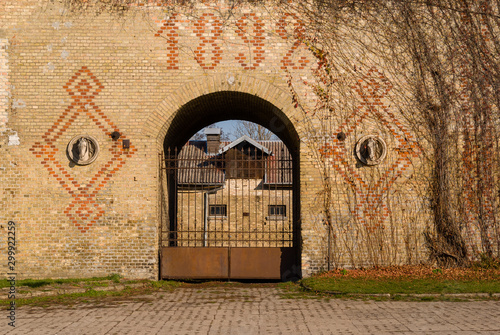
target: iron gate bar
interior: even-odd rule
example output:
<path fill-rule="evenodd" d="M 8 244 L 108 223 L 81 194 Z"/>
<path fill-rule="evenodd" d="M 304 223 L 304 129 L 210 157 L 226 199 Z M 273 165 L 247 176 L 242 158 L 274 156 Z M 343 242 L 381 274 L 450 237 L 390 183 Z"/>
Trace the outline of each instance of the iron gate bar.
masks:
<path fill-rule="evenodd" d="M 273 148 L 264 152 L 257 147 L 241 143 L 224 152 L 211 155 L 207 154 L 199 142 L 191 142 L 180 150 L 176 148 L 166 150 L 163 167 L 167 176 L 169 224 L 166 233 L 167 239 L 162 238 L 162 261 L 161 272 L 163 278 L 221 278 L 233 276 L 237 278 L 277 278 L 279 272 L 294 256 L 296 233 L 293 218 L 292 158 L 281 142 L 267 142 Z M 218 269 L 215 274 L 204 268 L 205 264 L 211 264 Z M 221 253 L 227 257 L 227 271 L 220 261 Z M 270 210 L 271 206 L 284 206 L 282 210 Z M 255 273 L 252 269 L 261 269 Z"/>
<path fill-rule="evenodd" d="M 176 147 L 172 152 L 168 150 L 165 166 L 169 170 L 170 184 L 177 190 L 171 198 L 171 209 L 176 215 L 170 215 L 171 222 L 169 232 L 169 246 L 189 246 L 198 247 L 223 246 L 266 247 L 270 246 L 281 247 L 293 245 L 294 238 L 292 198 L 291 177 L 291 157 L 282 153 L 279 157 L 273 156 L 268 157 L 251 148 L 235 150 L 229 158 L 223 155 L 210 156 L 193 146 L 178 151 Z M 225 205 L 227 209 L 225 214 L 207 215 L 207 205 Z M 287 215 L 270 215 L 268 206 L 285 205 Z M 206 242 L 200 240 L 200 233 Z M 198 227 L 203 227 L 203 233 Z"/>

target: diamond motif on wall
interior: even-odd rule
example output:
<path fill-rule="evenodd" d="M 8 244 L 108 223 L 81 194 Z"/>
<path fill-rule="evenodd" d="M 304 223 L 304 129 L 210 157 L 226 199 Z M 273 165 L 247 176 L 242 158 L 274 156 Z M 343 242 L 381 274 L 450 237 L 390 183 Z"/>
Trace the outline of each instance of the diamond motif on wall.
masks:
<path fill-rule="evenodd" d="M 363 224 L 370 230 L 378 229 L 390 214 L 390 210 L 383 199 L 395 182 L 412 164 L 411 159 L 419 156 L 420 148 L 410 131 L 403 125 L 384 103 L 383 100 L 393 88 L 388 79 L 373 66 L 352 88 L 359 96 L 362 102 L 355 110 L 335 132 L 329 143 L 322 146 L 320 153 L 325 157 L 331 158 L 331 164 L 335 169 L 352 188 L 355 192 L 359 199 L 356 206 L 354 214 L 358 221 Z M 373 184 L 369 184 L 353 166 L 348 157 L 352 156 L 352 148 L 346 146 L 344 141 L 340 141 L 335 135 L 342 132 L 348 137 L 355 137 L 354 131 L 366 119 L 372 117 L 377 119 L 387 128 L 397 143 L 390 154 L 396 156 L 396 160 L 382 171 L 381 177 Z"/>
<path fill-rule="evenodd" d="M 108 162 L 97 161 L 92 164 L 98 164 L 98 170 L 88 182 L 84 183 L 78 180 L 65 166 L 69 163 L 58 161 L 57 154 L 60 150 L 54 144 L 72 127 L 79 127 L 73 123 L 81 117 L 91 119 L 93 125 L 109 138 L 113 131 L 121 132 L 97 105 L 94 101 L 104 87 L 88 68 L 84 66 L 71 77 L 67 84 L 63 87 L 71 98 L 72 102 L 59 117 L 56 121 L 44 134 L 41 142 L 36 142 L 30 150 L 37 157 L 42 159 L 41 164 L 49 173 L 73 199 L 64 212 L 73 224 L 83 233 L 89 230 L 104 215 L 105 210 L 96 200 L 98 194 L 118 171 L 124 166 L 127 157 L 131 157 L 137 150 L 131 145 L 129 150 L 122 149 L 122 140 L 127 138 L 123 134 L 119 140 L 113 141 L 109 148 L 109 152 L 112 157 Z"/>

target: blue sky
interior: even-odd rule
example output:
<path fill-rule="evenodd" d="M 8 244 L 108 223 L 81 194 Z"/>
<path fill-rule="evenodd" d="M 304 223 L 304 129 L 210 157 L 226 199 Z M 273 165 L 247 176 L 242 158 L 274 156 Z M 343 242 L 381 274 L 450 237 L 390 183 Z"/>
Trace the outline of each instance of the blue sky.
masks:
<path fill-rule="evenodd" d="M 236 140 L 239 137 L 235 135 L 235 131 L 238 124 L 241 120 L 226 120 L 224 121 L 218 122 L 210 127 L 221 128 L 224 134 L 228 135 L 230 141 Z M 201 134 L 204 139 L 203 130 L 203 129 L 200 129 Z M 273 137 L 275 138 L 271 138 L 274 140 L 278 140 L 277 136 Z"/>
<path fill-rule="evenodd" d="M 220 128 L 224 131 L 223 132 L 229 135 L 230 140 L 234 140 L 237 139 L 235 135 L 233 135 L 235 128 L 237 124 L 238 120 L 229 120 L 225 121 L 217 122 L 215 125 L 215 127 Z"/>

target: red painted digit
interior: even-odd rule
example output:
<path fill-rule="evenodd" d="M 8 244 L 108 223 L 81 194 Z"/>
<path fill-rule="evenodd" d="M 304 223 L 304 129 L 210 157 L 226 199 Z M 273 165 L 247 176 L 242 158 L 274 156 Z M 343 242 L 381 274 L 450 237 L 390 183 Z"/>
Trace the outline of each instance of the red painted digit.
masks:
<path fill-rule="evenodd" d="M 298 65 L 292 60 L 292 56 L 302 43 L 304 37 L 305 29 L 303 23 L 297 16 L 293 14 L 287 13 L 280 18 L 278 22 L 276 31 L 282 39 L 287 40 L 290 38 L 293 38 L 293 44 L 282 59 L 280 64 L 282 64 L 281 69 L 293 68 L 294 70 L 299 69 L 304 69 L 304 66 L 309 62 L 306 57 L 301 57 L 298 61 Z M 292 26 L 293 30 L 291 32 L 287 31 L 287 26 Z"/>
<path fill-rule="evenodd" d="M 249 46 L 250 50 L 250 56 L 248 60 L 244 53 L 238 53 L 236 59 L 243 68 L 247 70 L 254 70 L 260 65 L 265 58 L 265 51 L 264 47 L 265 37 L 264 22 L 254 13 L 249 13 L 238 20 L 236 24 L 237 27 L 236 32 L 243 42 Z M 250 28 L 248 28 L 249 24 L 253 26 L 252 32 L 249 32 Z"/>
<path fill-rule="evenodd" d="M 222 49 L 220 45 L 220 39 L 222 35 L 222 24 L 218 18 L 216 18 L 214 14 L 208 13 L 204 13 L 194 24 L 194 32 L 201 41 L 194 52 L 194 58 L 203 69 L 207 70 L 211 70 L 215 69 L 222 59 Z M 210 61 L 207 61 L 206 53 L 208 48 L 211 48 L 212 56 L 210 57 Z"/>
<path fill-rule="evenodd" d="M 177 24 L 179 21 L 178 14 L 173 14 L 169 19 L 165 21 L 161 27 L 155 35 L 157 37 L 164 35 L 167 40 L 167 52 L 168 56 L 167 65 L 168 63 L 167 69 L 179 69 L 178 65 L 179 61 L 179 50 L 178 45 L 179 39 L 178 30 L 179 28 Z"/>

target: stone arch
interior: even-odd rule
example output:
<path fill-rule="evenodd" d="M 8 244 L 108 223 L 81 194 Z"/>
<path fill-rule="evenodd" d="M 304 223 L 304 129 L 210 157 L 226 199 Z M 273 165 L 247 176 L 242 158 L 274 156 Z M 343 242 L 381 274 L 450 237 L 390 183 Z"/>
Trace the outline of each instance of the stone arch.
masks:
<path fill-rule="evenodd" d="M 283 268 L 287 261 L 283 260 L 282 266 L 282 279 L 290 279 L 300 277 L 301 242 L 300 213 L 300 139 L 297 129 L 298 112 L 292 104 L 292 96 L 285 91 L 268 82 L 251 77 L 226 75 L 217 75 L 189 83 L 165 99 L 161 103 L 145 124 L 143 130 L 144 134 L 156 140 L 159 152 L 176 147 L 180 149 L 196 131 L 212 123 L 229 119 L 241 119 L 259 123 L 274 132 L 285 144 L 292 155 L 292 201 L 293 211 L 294 240 L 293 251 L 294 265 Z M 169 204 L 165 208 L 177 208 L 175 197 L 171 196 L 171 190 L 160 187 L 168 197 Z M 174 223 L 176 210 L 168 211 L 168 220 L 166 215 L 159 216 Z M 168 222 L 161 222 L 162 228 Z"/>
<path fill-rule="evenodd" d="M 156 140 L 159 150 L 163 150 L 163 143 L 169 129 L 180 118 L 179 113 L 191 102 L 201 102 L 200 97 L 209 96 L 213 99 L 222 99 L 226 96 L 238 96 L 249 101 L 251 96 L 260 98 L 263 104 L 267 103 L 264 109 L 268 111 L 272 108 L 273 117 L 266 121 L 263 117 L 249 115 L 245 118 L 242 112 L 237 116 L 260 124 L 275 132 L 290 148 L 299 149 L 299 136 L 296 131 L 296 124 L 298 119 L 297 110 L 293 107 L 291 95 L 282 89 L 266 81 L 247 76 L 227 74 L 220 74 L 212 76 L 207 76 L 184 85 L 163 100 L 149 117 L 143 126 L 142 133 L 147 136 Z M 220 118 L 231 119 L 227 114 L 221 113 Z"/>

